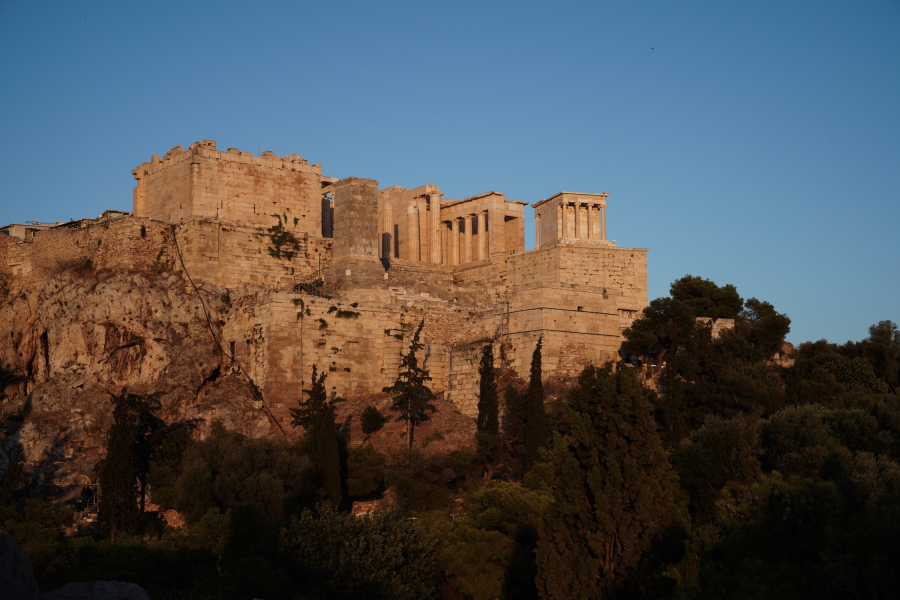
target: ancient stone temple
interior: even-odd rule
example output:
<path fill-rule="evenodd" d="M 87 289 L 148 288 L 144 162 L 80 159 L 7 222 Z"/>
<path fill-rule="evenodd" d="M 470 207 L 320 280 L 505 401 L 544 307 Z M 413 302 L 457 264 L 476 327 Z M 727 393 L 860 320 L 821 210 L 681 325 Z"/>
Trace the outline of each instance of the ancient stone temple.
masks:
<path fill-rule="evenodd" d="M 621 248 L 607 238 L 607 194 L 562 192 L 535 203 L 536 249 L 525 250 L 524 221 L 526 204 L 493 190 L 457 200 L 445 198 L 437 184 L 379 189 L 377 180 L 352 177 L 340 180 L 322 175 L 322 168 L 296 155 L 281 157 L 266 151 L 259 156 L 233 149 L 219 152 L 214 141 L 206 140 L 156 156 L 134 168 L 133 214 L 86 228 L 84 223 L 69 223 L 37 233 L 30 242 L 0 238 L 0 267 L 10 275 L 9 287 L 36 286 L 62 257 L 89 257 L 95 268 L 143 269 L 158 273 L 185 271 L 197 285 L 227 290 L 235 306 L 214 323 L 227 349 L 249 372 L 279 420 L 288 419 L 288 407 L 308 378 L 313 364 L 326 371 L 333 394 L 346 397 L 376 393 L 395 380 L 400 357 L 416 325 L 424 318 L 425 364 L 433 378 L 433 388 L 466 414 L 476 414 L 477 366 L 484 343 L 497 343 L 496 356 L 527 378 L 531 354 L 539 336 L 544 338 L 544 377 L 576 375 L 586 364 L 615 360 L 623 331 L 648 303 L 646 249 Z"/>

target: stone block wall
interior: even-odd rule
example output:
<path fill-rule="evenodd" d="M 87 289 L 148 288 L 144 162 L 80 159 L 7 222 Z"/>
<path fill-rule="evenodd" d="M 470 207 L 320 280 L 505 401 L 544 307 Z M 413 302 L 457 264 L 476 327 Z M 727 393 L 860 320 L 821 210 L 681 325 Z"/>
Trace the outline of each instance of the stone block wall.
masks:
<path fill-rule="evenodd" d="M 14 288 L 26 287 L 33 291 L 39 291 L 46 280 L 59 271 L 67 268 L 90 265 L 91 269 L 162 271 L 174 263 L 174 252 L 171 246 L 170 227 L 162 223 L 130 217 L 123 218 L 75 227 L 58 227 L 39 232 L 30 242 L 5 240 L 6 255 L 2 265 L 12 277 L 11 283 Z"/>
<path fill-rule="evenodd" d="M 536 284 L 577 288 L 607 289 L 606 293 L 623 297 L 622 302 L 627 302 L 643 308 L 647 303 L 646 249 L 609 247 L 574 244 L 570 245 L 559 245 L 509 257 L 507 264 L 507 285 L 514 287 Z"/>
<path fill-rule="evenodd" d="M 261 228 L 240 226 L 230 223 L 193 219 L 177 226 L 178 242 L 188 271 L 195 280 L 233 289 L 244 283 L 281 288 L 293 288 L 295 279 L 309 277 L 320 268 L 325 269 L 331 264 L 332 240 L 307 234 L 290 223 L 281 231 L 272 232 Z M 290 235 L 287 241 L 278 246 L 273 239 L 273 235 L 283 235 L 283 231 Z"/>
<path fill-rule="evenodd" d="M 407 294 L 405 289 L 357 290 L 337 300 L 288 293 L 268 292 L 241 301 L 241 317 L 225 325 L 223 337 L 235 350 L 235 355 L 248 369 L 277 419 L 283 423 L 290 423 L 289 409 L 296 407 L 301 389 L 308 389 L 313 364 L 327 374 L 326 389 L 340 397 L 375 395 L 396 380 L 402 352 L 406 352 L 416 328 L 421 320 L 426 319 L 421 339 L 426 346 L 419 359 L 433 379 L 431 388 L 437 393 L 447 392 L 455 385 L 452 347 L 471 343 L 484 335 L 484 330 L 491 327 L 494 319 L 483 311 L 421 294 Z"/>
<path fill-rule="evenodd" d="M 320 165 L 312 165 L 298 156 L 280 157 L 269 151 L 259 157 L 232 148 L 225 152 L 217 151 L 215 141 L 206 140 L 191 145 L 187 151 L 180 145 L 166 153 L 162 159 L 155 155 L 132 171 L 137 182 L 134 192 L 134 214 L 170 222 L 199 218 L 225 221 L 245 225 L 270 226 L 273 215 L 278 215 L 304 233 L 321 237 L 323 217 L 322 188 L 323 179 Z"/>
<path fill-rule="evenodd" d="M 377 182 L 370 179 L 348 178 L 333 184 L 335 212 L 333 257 L 338 260 L 346 256 L 369 258 L 374 261 L 378 260 L 379 252 L 378 209 Z"/>

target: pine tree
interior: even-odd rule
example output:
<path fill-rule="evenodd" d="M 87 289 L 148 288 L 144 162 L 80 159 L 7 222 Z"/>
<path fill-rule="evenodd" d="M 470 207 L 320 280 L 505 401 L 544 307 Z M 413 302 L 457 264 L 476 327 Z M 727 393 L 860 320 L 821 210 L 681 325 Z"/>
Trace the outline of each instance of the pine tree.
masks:
<path fill-rule="evenodd" d="M 99 482 L 100 486 L 99 519 L 109 527 L 111 541 L 115 542 L 116 534 L 121 531 L 133 532 L 139 523 L 140 513 L 138 502 L 138 469 L 135 458 L 135 447 L 138 434 L 138 428 L 129 405 L 129 395 L 123 391 L 122 395 L 112 397 L 114 421 L 107 434 L 106 448 L 107 454 L 99 466 Z"/>
<path fill-rule="evenodd" d="M 525 445 L 525 471 L 531 470 L 534 464 L 540 460 L 540 449 L 547 447 L 549 434 L 544 405 L 542 378 L 542 338 L 539 338 L 532 359 L 529 385 L 526 393 L 527 397 L 527 407 Z"/>
<path fill-rule="evenodd" d="M 326 373 L 317 374 L 317 367 L 314 363 L 312 370 L 312 387 L 306 392 L 310 395 L 306 402 L 300 401 L 299 408 L 290 410 L 292 417 L 292 426 L 305 428 L 309 438 L 312 461 L 322 485 L 335 507 L 340 505 L 344 494 L 341 473 L 340 452 L 335 423 L 335 413 L 333 405 L 328 401 L 325 387 Z"/>
<path fill-rule="evenodd" d="M 657 432 L 648 395 L 630 369 L 620 369 L 615 373 L 609 364 L 601 368 L 589 367 L 580 374 L 578 385 L 569 392 L 567 410 L 570 436 L 556 436 L 553 447 L 547 454 L 546 470 L 540 470 L 554 495 L 554 501 L 543 516 L 536 556 L 538 571 L 537 584 L 542 598 L 592 599 L 609 597 L 630 577 L 635 575 L 641 559 L 664 528 L 684 521 L 684 513 L 675 500 L 676 483 Z"/>
<path fill-rule="evenodd" d="M 426 418 L 424 412 L 430 408 L 428 403 L 434 400 L 434 394 L 426 384 L 431 378 L 428 371 L 419 367 L 416 354 L 424 348 L 424 344 L 420 343 L 420 335 L 424 325 L 424 319 L 415 332 L 406 355 L 403 355 L 397 380 L 392 386 L 383 388 L 383 392 L 393 395 L 393 401 L 392 410 L 400 412 L 402 417 L 407 423 L 407 436 L 408 448 L 412 448 L 414 431 L 416 425 Z"/>
<path fill-rule="evenodd" d="M 498 396 L 494 365 L 493 344 L 489 343 L 484 346 L 479 370 L 480 382 L 478 400 L 477 434 L 479 454 L 485 462 L 488 454 L 499 442 L 499 413 Z"/>

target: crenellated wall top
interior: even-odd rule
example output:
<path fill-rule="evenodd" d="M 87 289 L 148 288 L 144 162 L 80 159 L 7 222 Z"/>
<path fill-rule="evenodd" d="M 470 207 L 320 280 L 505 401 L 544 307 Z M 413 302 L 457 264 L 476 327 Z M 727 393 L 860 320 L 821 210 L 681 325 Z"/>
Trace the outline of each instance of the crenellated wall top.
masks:
<path fill-rule="evenodd" d="M 321 175 L 321 164 L 310 165 L 309 161 L 296 154 L 280 157 L 271 151 L 263 151 L 260 156 L 256 156 L 251 152 L 245 152 L 235 148 L 230 148 L 223 152 L 216 149 L 216 140 L 205 140 L 192 143 L 186 151 L 182 145 L 177 145 L 164 154 L 162 158 L 154 154 L 149 161 L 142 163 L 131 172 L 136 180 L 168 169 L 184 161 L 197 157 L 202 157 L 263 167 L 313 173 Z"/>

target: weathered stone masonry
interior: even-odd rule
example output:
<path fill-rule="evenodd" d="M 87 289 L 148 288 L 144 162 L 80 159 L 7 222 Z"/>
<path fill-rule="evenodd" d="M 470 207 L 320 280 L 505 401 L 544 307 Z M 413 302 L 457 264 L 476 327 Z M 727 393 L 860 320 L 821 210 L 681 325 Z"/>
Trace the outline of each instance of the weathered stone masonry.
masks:
<path fill-rule="evenodd" d="M 231 291 L 235 310 L 222 312 L 221 336 L 261 388 L 277 419 L 285 421 L 314 365 L 327 372 L 330 391 L 341 396 L 376 394 L 395 379 L 401 354 L 418 322 L 424 318 L 425 363 L 434 378 L 433 386 L 465 414 L 475 415 L 478 359 L 487 339 L 503 345 L 511 367 L 526 378 L 536 339 L 544 337 L 544 375 L 573 376 L 587 364 L 615 360 L 623 331 L 647 304 L 647 249 L 619 248 L 606 237 L 607 194 L 561 193 L 536 203 L 537 250 L 524 250 L 524 204 L 493 191 L 460 200 L 445 199 L 437 185 L 380 189 L 376 180 L 349 178 L 337 182 L 297 155 L 282 158 L 268 151 L 258 157 L 236 149 L 220 152 L 209 139 L 153 157 L 132 171 L 136 181 L 132 216 L 111 221 L 68 224 L 37 233 L 31 242 L 0 238 L 0 269 L 14 292 L 22 288 L 36 290 L 56 271 L 89 258 L 94 269 L 133 269 L 159 273 L 181 269 L 175 242 L 187 271 L 196 283 Z M 321 278 L 330 298 L 307 294 L 296 284 Z"/>

